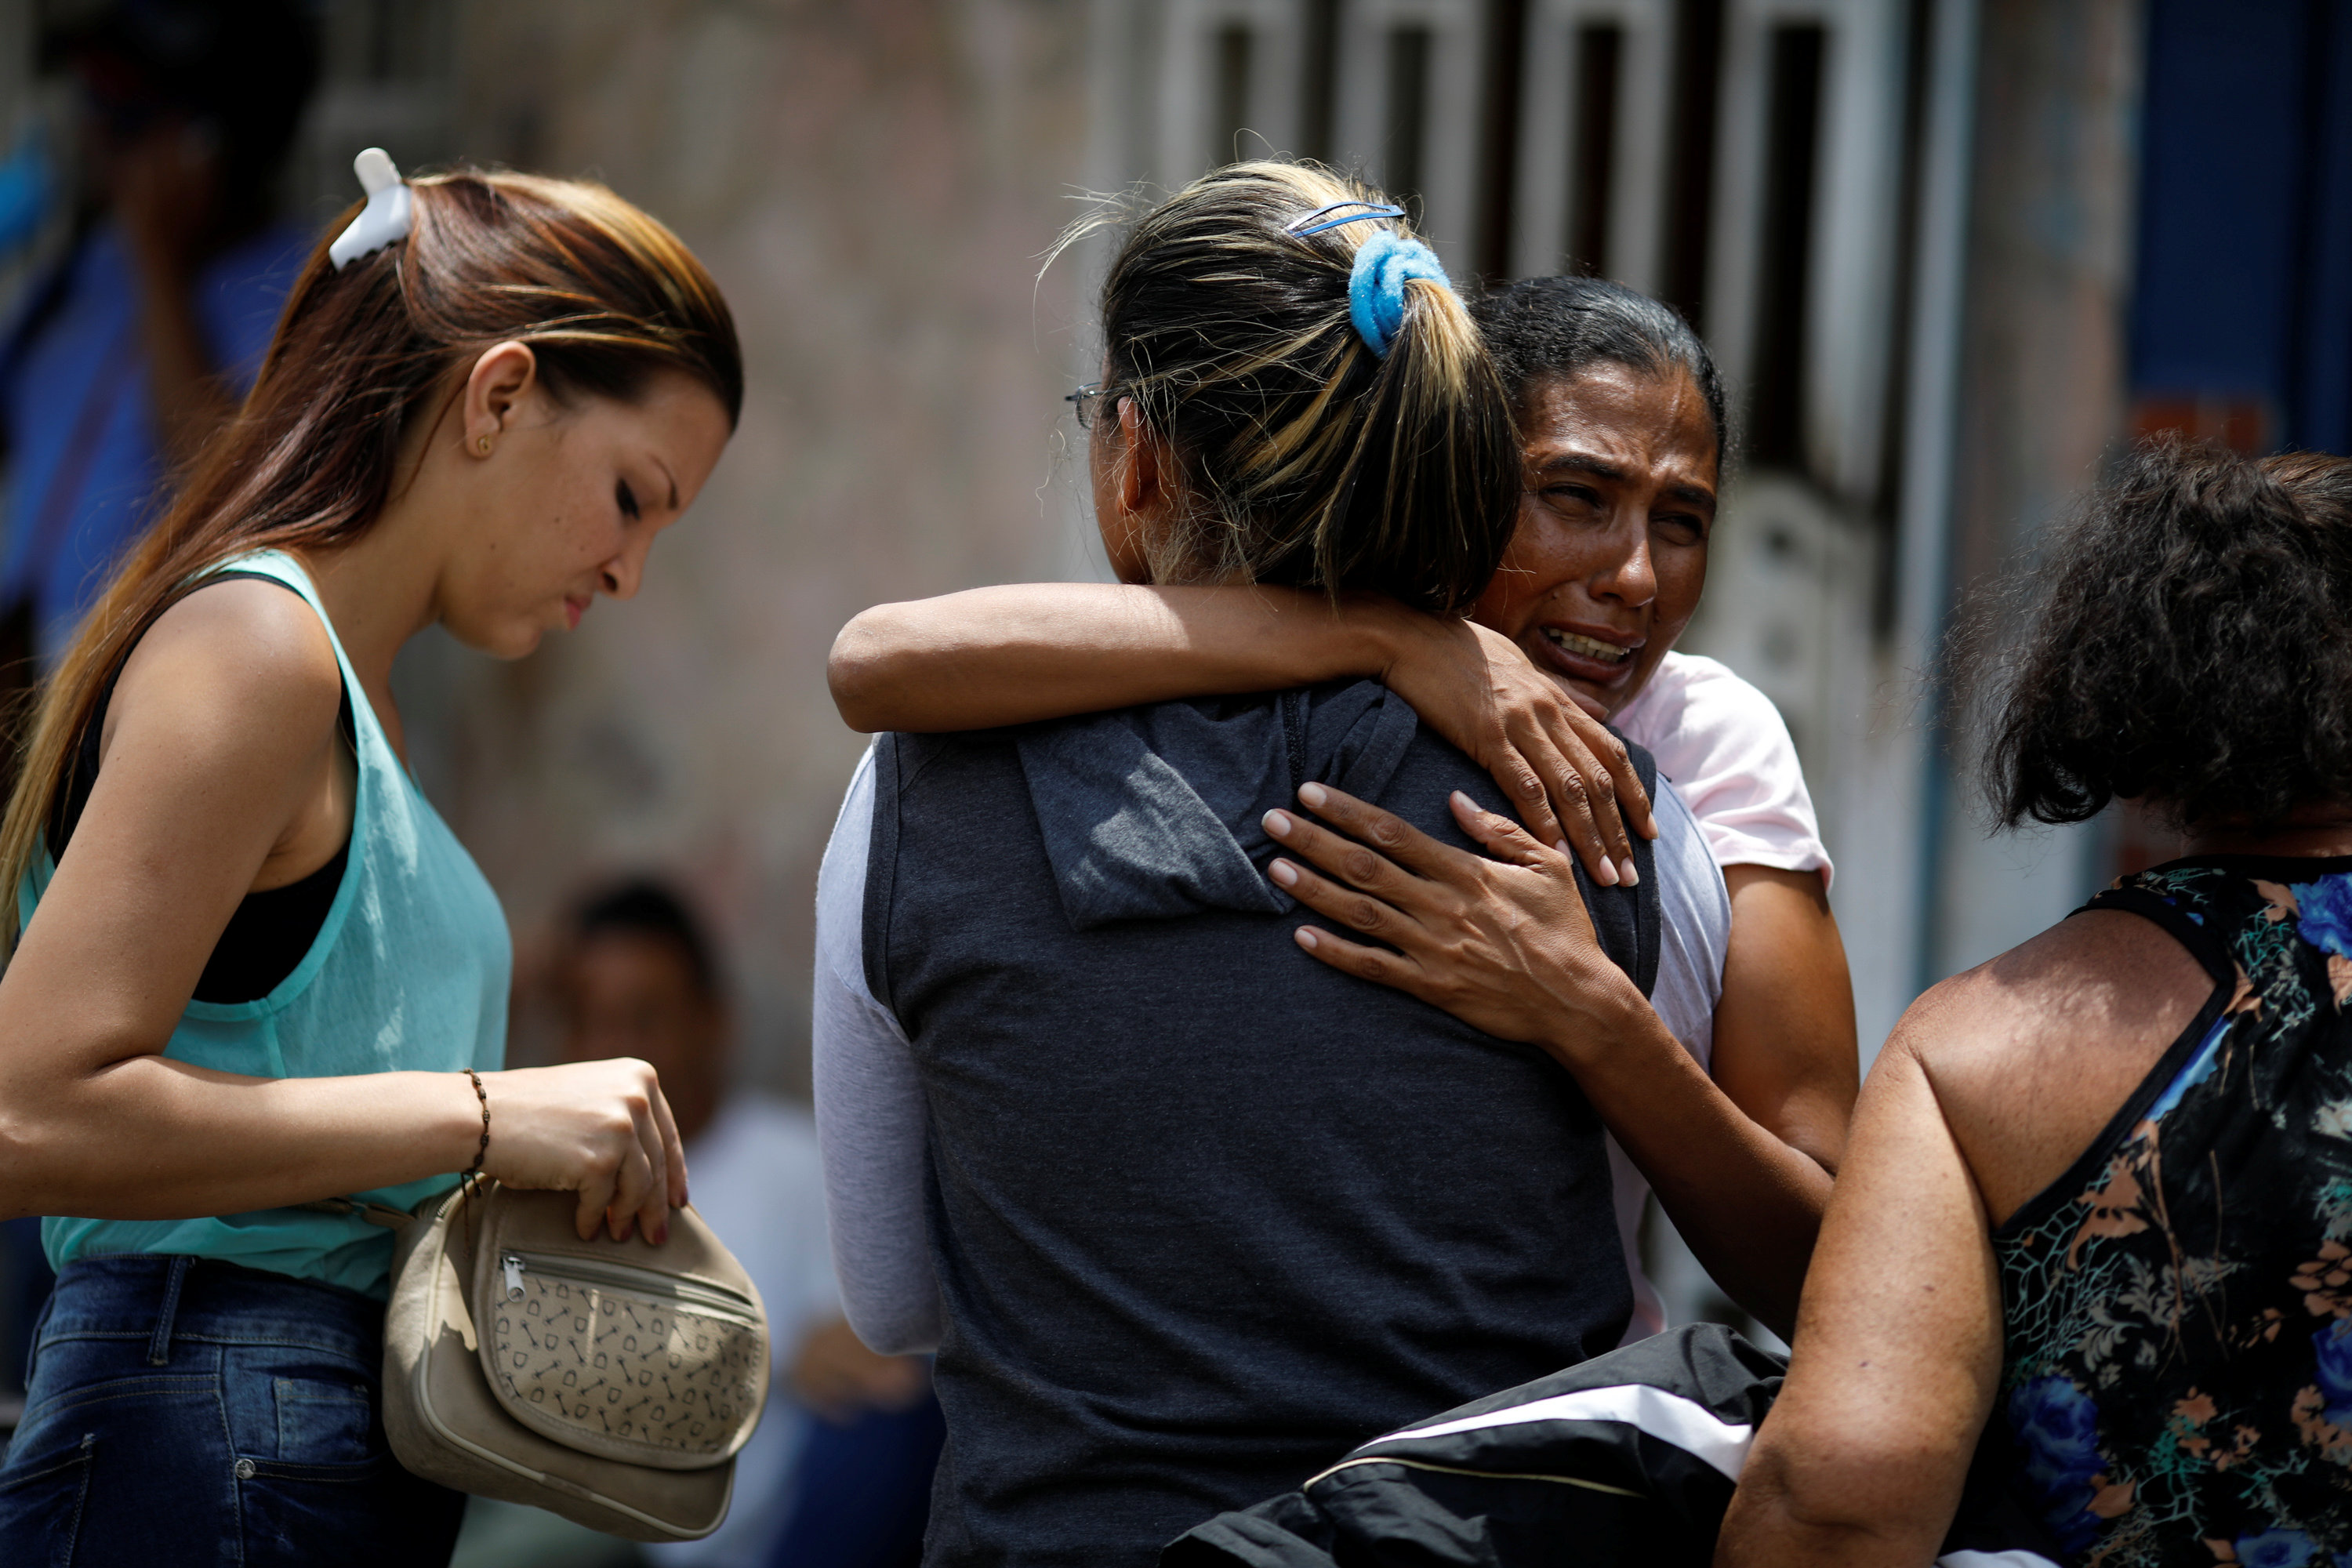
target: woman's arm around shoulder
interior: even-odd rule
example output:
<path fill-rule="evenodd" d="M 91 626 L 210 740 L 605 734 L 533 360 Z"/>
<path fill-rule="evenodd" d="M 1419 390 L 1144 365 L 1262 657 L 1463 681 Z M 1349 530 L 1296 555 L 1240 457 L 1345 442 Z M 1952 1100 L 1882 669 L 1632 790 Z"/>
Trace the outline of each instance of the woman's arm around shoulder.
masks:
<path fill-rule="evenodd" d="M 1322 595 L 1274 587 L 1193 588 L 1066 583 L 1002 585 L 871 607 L 853 618 L 837 637 L 828 659 L 828 679 L 840 714 L 854 730 L 928 732 L 997 727 L 1188 697 L 1280 689 L 1348 677 L 1378 675 L 1397 658 L 1407 633 L 1407 612 L 1372 595 L 1359 595 L 1337 605 Z"/>
<path fill-rule="evenodd" d="M 921 732 L 990 728 L 1185 698 L 1286 689 L 1349 677 L 1380 679 L 1408 701 L 1426 724 L 1491 773 L 1540 842 L 1567 842 L 1597 881 L 1614 886 L 1632 867 L 1629 830 L 1655 837 L 1649 801 L 1619 742 L 1505 637 L 1466 621 L 1423 615 L 1374 594 L 1327 595 L 1270 586 L 1170 587 L 1090 584 L 1034 584 L 986 588 L 865 610 L 844 628 L 832 649 L 827 674 L 840 714 L 854 730 Z"/>

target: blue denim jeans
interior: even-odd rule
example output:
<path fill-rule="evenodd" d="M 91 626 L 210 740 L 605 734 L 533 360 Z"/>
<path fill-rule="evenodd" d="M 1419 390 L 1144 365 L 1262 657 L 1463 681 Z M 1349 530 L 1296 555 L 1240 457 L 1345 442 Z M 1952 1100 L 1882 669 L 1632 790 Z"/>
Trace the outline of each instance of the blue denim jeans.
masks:
<path fill-rule="evenodd" d="M 263 1564 L 446 1564 L 463 1513 L 463 1496 L 409 1475 L 388 1450 L 378 1407 L 383 1307 L 351 1291 L 187 1257 L 117 1256 L 76 1261 L 62 1273 L 36 1334 L 24 1418 L 0 1468 L 0 1563 L 26 1568 L 126 1564 L 251 1568 Z"/>

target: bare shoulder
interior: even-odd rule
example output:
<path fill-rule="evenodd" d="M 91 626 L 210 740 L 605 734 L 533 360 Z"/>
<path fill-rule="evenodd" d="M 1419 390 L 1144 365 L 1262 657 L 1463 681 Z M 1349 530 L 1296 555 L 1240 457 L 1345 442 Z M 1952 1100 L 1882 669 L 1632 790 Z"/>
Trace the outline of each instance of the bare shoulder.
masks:
<path fill-rule="evenodd" d="M 1992 960 L 1937 984 L 1913 1005 L 1888 1044 L 1917 1060 L 1997 1221 L 2063 1173 L 2098 1133 L 2210 998 L 2214 984 L 2196 957 L 2154 923 L 2123 911 L 2094 910 L 2074 916 Z"/>
<path fill-rule="evenodd" d="M 2006 1072 L 2066 1041 L 2164 1025 L 2185 1026 L 2211 991 L 2211 980 L 2197 959 L 2154 922 L 2123 911 L 2100 910 L 2072 916 L 2010 951 L 1932 987 L 1906 1015 L 1901 1031 L 1930 1071 L 1949 1076 L 1979 1068 Z"/>
<path fill-rule="evenodd" d="M 331 735 L 342 698 L 341 672 L 324 624 L 303 598 L 272 583 L 239 578 L 207 586 L 177 601 L 149 628 L 125 663 L 109 718 L 110 738 L 121 722 L 211 730 L 244 747 L 266 733 L 276 742 L 270 749 L 307 750 L 325 743 Z"/>

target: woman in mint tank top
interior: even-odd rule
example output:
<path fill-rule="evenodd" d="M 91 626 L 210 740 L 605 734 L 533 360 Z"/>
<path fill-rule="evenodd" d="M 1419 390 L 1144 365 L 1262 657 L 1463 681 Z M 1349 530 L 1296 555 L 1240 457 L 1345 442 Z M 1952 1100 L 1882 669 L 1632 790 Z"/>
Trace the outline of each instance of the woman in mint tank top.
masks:
<path fill-rule="evenodd" d="M 631 1060 L 500 1071 L 511 955 L 494 893 L 409 774 L 388 677 L 398 647 L 431 623 L 493 657 L 520 658 L 604 595 L 633 595 L 655 535 L 679 518 L 717 463 L 740 412 L 742 370 L 727 304 L 676 236 L 600 185 L 463 169 L 393 186 L 309 260 L 247 406 L 102 596 L 45 689 L 0 839 L 12 951 L 0 983 L 0 1216 L 38 1214 L 59 1282 L 37 1334 L 25 1416 L 0 1468 L 0 1563 L 434 1563 L 446 1560 L 464 1500 L 402 1471 L 387 1449 L 375 1405 L 391 1237 L 358 1219 L 303 1206 L 343 1195 L 409 1207 L 478 1168 L 510 1184 L 577 1193 L 581 1235 L 663 1234 L 688 1173 L 653 1070 Z"/>

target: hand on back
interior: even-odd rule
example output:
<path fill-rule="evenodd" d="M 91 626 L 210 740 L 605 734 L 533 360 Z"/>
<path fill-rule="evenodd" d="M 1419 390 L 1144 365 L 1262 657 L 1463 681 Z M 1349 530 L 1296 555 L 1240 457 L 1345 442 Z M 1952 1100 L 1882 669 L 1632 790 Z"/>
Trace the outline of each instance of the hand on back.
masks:
<path fill-rule="evenodd" d="M 1570 861 L 1503 816 L 1482 810 L 1458 791 L 1450 803 L 1457 821 L 1488 853 L 1485 857 L 1444 845 L 1393 815 L 1328 786 L 1309 784 L 1299 791 L 1301 801 L 1352 838 L 1286 811 L 1267 814 L 1267 832 L 1321 872 L 1286 858 L 1274 861 L 1269 875 L 1305 906 L 1396 951 L 1366 946 L 1302 926 L 1299 944 L 1327 964 L 1402 989 L 1499 1038 L 1555 1047 L 1559 1041 L 1606 1038 L 1629 1010 L 1643 1007 L 1642 995 L 1600 946 Z"/>

